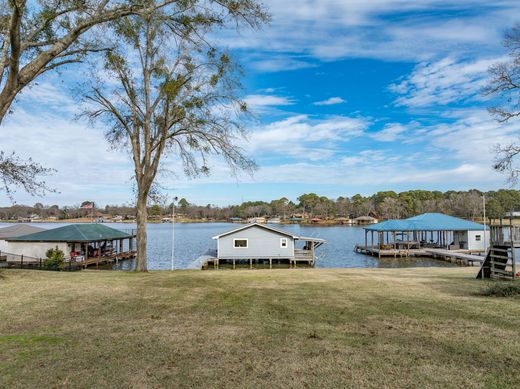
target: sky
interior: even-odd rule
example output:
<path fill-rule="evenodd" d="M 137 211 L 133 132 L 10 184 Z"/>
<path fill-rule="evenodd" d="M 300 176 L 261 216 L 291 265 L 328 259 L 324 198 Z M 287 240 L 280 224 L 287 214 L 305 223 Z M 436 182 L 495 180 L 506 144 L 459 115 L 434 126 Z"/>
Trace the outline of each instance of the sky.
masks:
<path fill-rule="evenodd" d="M 401 0 L 344 1 L 336 0 L 270 0 L 264 2 L 272 14 L 272 22 L 258 31 L 222 30 L 215 35 L 220 47 L 230 51 L 244 68 L 243 97 L 256 116 L 248 126 L 248 142 L 243 146 L 260 167 L 253 176 L 242 174 L 234 178 L 222 160 L 212 160 L 210 177 L 187 179 L 173 157 L 164 166 L 176 173 L 158 177 L 167 196 L 185 197 L 190 203 L 224 205 L 255 200 L 269 200 L 284 197 L 294 200 L 302 193 L 313 192 L 332 198 L 360 193 L 366 196 L 381 190 L 403 191 L 413 189 L 444 190 L 493 190 L 507 186 L 505 177 L 492 170 L 495 145 L 515 141 L 520 133 L 520 120 L 499 124 L 485 109 L 492 103 L 479 93 L 486 82 L 489 65 L 506 58 L 502 43 L 504 31 L 520 21 L 520 2 L 505 0 L 487 1 Z M 71 93 L 83 76 L 72 68 L 41 79 L 21 95 L 3 124 L 1 150 L 15 151 L 57 171 L 45 180 L 59 191 L 38 199 L 19 191 L 14 194 L 15 203 L 72 205 L 93 199 L 98 205 L 131 203 L 134 199 L 130 155 L 110 149 L 103 136 L 103 127 L 76 120 L 78 105 Z M 0 205 L 8 205 L 12 201 L 0 192 Z"/>

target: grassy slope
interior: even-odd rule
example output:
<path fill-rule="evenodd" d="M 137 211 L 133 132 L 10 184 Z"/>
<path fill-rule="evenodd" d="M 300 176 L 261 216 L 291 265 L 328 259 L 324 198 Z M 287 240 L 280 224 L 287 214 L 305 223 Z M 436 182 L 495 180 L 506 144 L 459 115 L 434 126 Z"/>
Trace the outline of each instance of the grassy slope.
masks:
<path fill-rule="evenodd" d="M 0 279 L 0 387 L 54 386 L 75 387 L 158 387 L 162 386 L 205 387 L 387 387 L 520 387 L 520 299 L 483 298 L 477 294 L 483 287 L 483 281 L 472 280 L 475 268 L 419 269 L 208 271 L 140 274 L 86 271 L 73 274 L 29 271 L 5 271 Z"/>

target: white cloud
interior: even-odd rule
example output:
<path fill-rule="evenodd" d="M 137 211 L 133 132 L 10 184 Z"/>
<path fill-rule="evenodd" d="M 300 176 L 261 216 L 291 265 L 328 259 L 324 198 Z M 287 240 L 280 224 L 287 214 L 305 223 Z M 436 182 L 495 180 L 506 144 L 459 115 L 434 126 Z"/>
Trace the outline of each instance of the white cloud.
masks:
<path fill-rule="evenodd" d="M 268 95 L 252 94 L 254 95 L 249 95 L 244 98 L 244 100 L 247 104 L 247 105 L 253 109 L 256 109 L 264 107 L 277 106 L 285 106 L 295 104 L 292 100 L 286 97 L 276 96 L 272 95 Z"/>
<path fill-rule="evenodd" d="M 340 104 L 345 103 L 347 101 L 340 97 L 332 97 L 325 100 L 312 103 L 317 106 L 324 106 Z"/>
<path fill-rule="evenodd" d="M 132 171 L 131 158 L 124 152 L 110 150 L 105 140 L 101 129 L 95 128 L 70 120 L 70 115 L 57 115 L 29 112 L 17 106 L 16 112 L 2 125 L 2 150 L 6 152 L 14 151 L 24 159 L 30 158 L 48 168 L 56 169 L 58 171 L 45 179 L 49 186 L 59 190 L 58 194 L 48 194 L 45 198 L 45 202 L 63 204 L 70 204 L 88 199 L 103 203 L 125 202 L 132 199 L 131 183 Z M 29 203 L 38 200 L 20 191 L 15 195 L 16 201 Z M 0 201 L 4 203 L 9 200 L 0 193 Z"/>
<path fill-rule="evenodd" d="M 276 55 L 271 54 L 261 59 L 255 59 L 250 62 L 250 66 L 254 69 L 261 72 L 274 72 L 295 70 L 316 67 L 317 65 L 308 61 L 293 57 L 289 55 Z"/>
<path fill-rule="evenodd" d="M 401 135 L 409 129 L 407 127 L 399 123 L 390 123 L 385 125 L 384 129 L 378 132 L 370 134 L 371 138 L 381 142 L 392 142 L 400 138 Z"/>
<path fill-rule="evenodd" d="M 336 116 L 320 120 L 314 120 L 307 115 L 298 115 L 255 128 L 252 132 L 248 148 L 253 155 L 260 153 L 276 153 L 280 156 L 288 156 L 308 158 L 314 160 L 329 158 L 337 152 L 336 147 L 336 142 L 344 142 L 362 135 L 369 124 L 368 120 L 363 118 L 354 118 L 342 116 Z"/>
<path fill-rule="evenodd" d="M 438 105 L 446 105 L 455 102 L 459 103 L 482 98 L 479 93 L 488 80 L 487 69 L 501 58 L 492 58 L 469 61 L 459 61 L 451 57 L 447 57 L 441 60 L 433 62 L 424 62 L 417 65 L 411 74 L 399 82 L 391 85 L 389 89 L 400 96 L 394 102 L 398 105 L 417 108 Z"/>
<path fill-rule="evenodd" d="M 241 49 L 255 49 L 258 56 L 262 55 L 259 66 L 251 64 L 258 69 L 264 71 L 288 70 L 308 66 L 312 59 L 331 60 L 353 57 L 364 57 L 390 60 L 423 61 L 452 53 L 476 55 L 494 55 L 500 51 L 499 43 L 505 26 L 511 26 L 517 21 L 520 10 L 520 2 L 511 0 L 496 1 L 491 8 L 489 1 L 482 0 L 465 0 L 449 3 L 443 0 L 427 0 L 419 1 L 399 0 L 349 1 L 325 0 L 288 0 L 284 1 L 266 0 L 266 4 L 271 12 L 274 21 L 259 31 L 244 31 L 238 39 L 234 28 L 221 35 L 223 46 Z M 287 61 L 279 58 L 297 58 L 292 67 L 287 65 Z"/>

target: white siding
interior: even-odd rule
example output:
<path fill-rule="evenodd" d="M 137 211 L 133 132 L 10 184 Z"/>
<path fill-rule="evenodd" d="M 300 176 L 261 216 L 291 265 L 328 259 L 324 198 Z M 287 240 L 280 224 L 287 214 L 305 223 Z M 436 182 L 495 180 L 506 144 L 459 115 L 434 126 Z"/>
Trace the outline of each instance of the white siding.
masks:
<path fill-rule="evenodd" d="M 67 243 L 48 242 L 9 242 L 5 251 L 12 254 L 22 255 L 35 258 L 45 258 L 47 250 L 58 247 L 59 249 L 63 251 L 66 257 L 70 254 L 70 250 L 68 247 Z"/>
<path fill-rule="evenodd" d="M 484 237 L 484 231 L 468 231 L 468 249 L 471 250 L 482 250 L 482 251 L 487 247 L 489 247 L 489 230 L 487 230 L 485 240 Z M 477 236 L 480 236 L 480 240 L 477 240 Z"/>
<path fill-rule="evenodd" d="M 4 240 L 0 240 L 0 252 L 7 252 L 7 250 L 8 242 Z"/>
<path fill-rule="evenodd" d="M 489 234 L 489 230 L 486 231 L 486 237 L 484 241 L 484 230 L 480 231 L 454 231 L 454 248 L 456 249 L 460 248 L 470 250 L 483 250 L 487 247 L 489 247 L 489 240 L 490 236 Z M 480 240 L 477 240 L 477 236 L 480 236 Z"/>
<path fill-rule="evenodd" d="M 218 257 L 224 259 L 224 258 L 235 259 L 245 259 L 252 258 L 256 259 L 263 258 L 294 258 L 294 241 L 292 237 L 285 235 L 257 226 L 253 226 L 219 238 L 218 243 Z M 248 248 L 235 248 L 233 242 L 237 239 L 248 239 Z M 281 238 L 287 238 L 287 247 L 281 247 Z"/>

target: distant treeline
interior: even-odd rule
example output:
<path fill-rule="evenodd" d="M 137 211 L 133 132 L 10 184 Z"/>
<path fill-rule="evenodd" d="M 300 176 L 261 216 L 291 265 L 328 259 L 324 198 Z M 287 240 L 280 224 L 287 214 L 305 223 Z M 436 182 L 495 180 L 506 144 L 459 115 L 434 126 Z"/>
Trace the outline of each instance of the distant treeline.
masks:
<path fill-rule="evenodd" d="M 355 195 L 351 197 L 342 196 L 334 199 L 312 193 L 302 194 L 295 203 L 284 197 L 270 202 L 262 201 L 249 201 L 241 204 L 222 207 L 208 204 L 204 206 L 192 204 L 184 198 L 176 203 L 175 210 L 179 216 L 189 219 L 212 219 L 223 220 L 232 218 L 269 217 L 289 217 L 295 215 L 301 215 L 307 217 L 334 218 L 341 217 L 348 218 L 369 215 L 384 219 L 403 218 L 426 212 L 440 212 L 469 219 L 480 218 L 483 212 L 483 195 L 485 195 L 487 215 L 492 218 L 501 218 L 511 211 L 520 210 L 520 190 L 503 190 L 484 192 L 476 190 L 439 192 L 441 191 L 414 190 L 397 193 L 393 191 L 382 191 L 370 196 Z M 116 216 L 123 220 L 135 218 L 135 208 L 131 206 L 108 205 L 104 208 L 91 210 L 80 207 L 91 202 L 85 201 L 80 205 L 60 207 L 56 205 L 46 206 L 39 202 L 33 206 L 16 205 L 0 208 L 0 218 L 4 220 L 14 220 L 24 218 L 55 218 L 59 220 L 84 217 L 93 214 L 97 217 Z M 168 217 L 172 212 L 172 205 L 153 204 L 149 210 L 152 217 Z"/>

